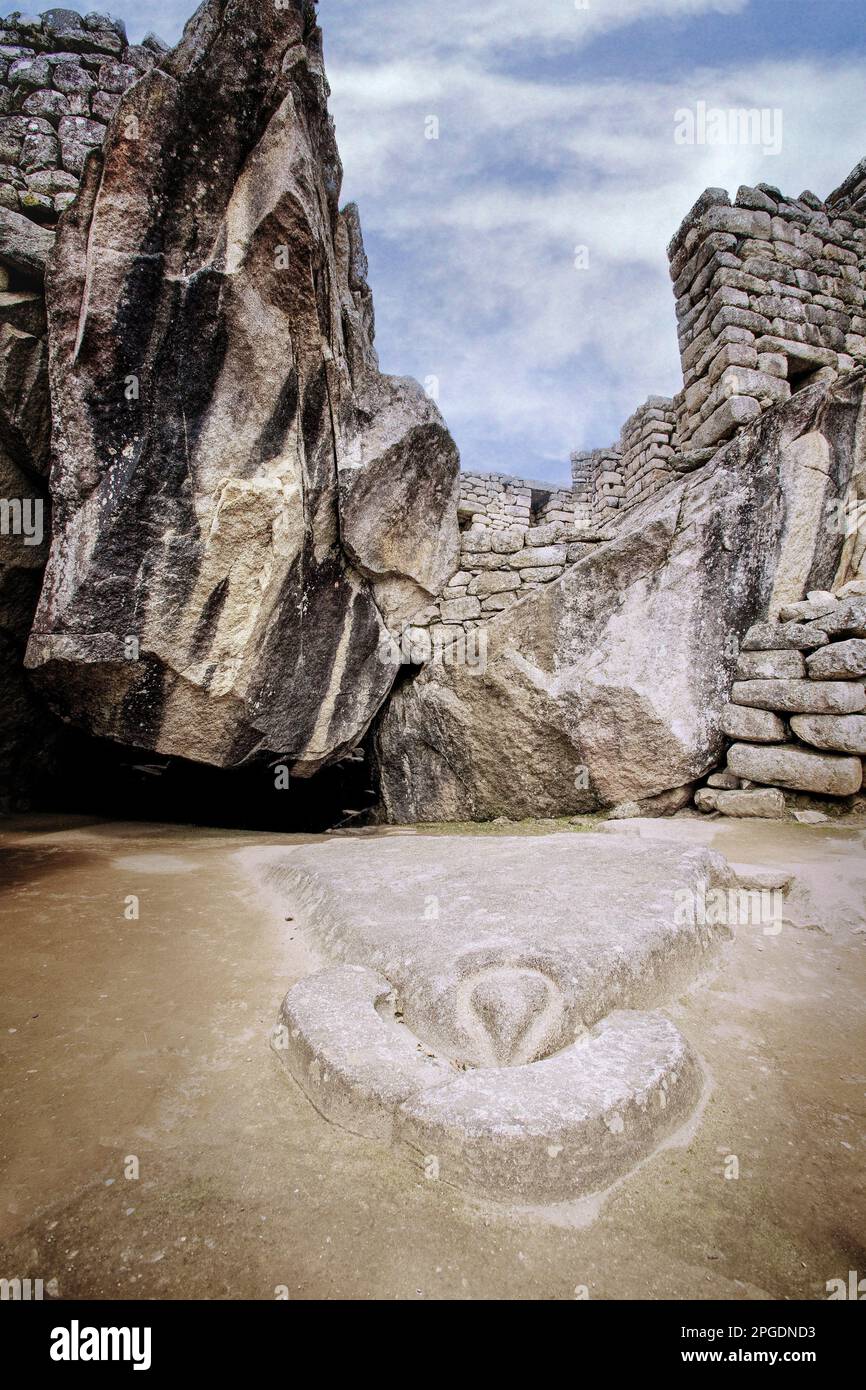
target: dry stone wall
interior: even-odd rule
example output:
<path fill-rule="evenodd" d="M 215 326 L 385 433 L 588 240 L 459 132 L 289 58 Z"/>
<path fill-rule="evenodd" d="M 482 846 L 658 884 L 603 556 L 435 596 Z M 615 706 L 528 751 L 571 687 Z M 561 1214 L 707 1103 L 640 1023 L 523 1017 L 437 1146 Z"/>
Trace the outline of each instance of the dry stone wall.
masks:
<path fill-rule="evenodd" d="M 153 66 L 167 46 L 151 34 L 139 45 L 128 44 L 124 22 L 96 12 L 82 16 L 69 9 L 50 9 L 35 17 L 15 11 L 0 21 L 0 205 L 50 226 L 75 197 L 87 152 L 100 145 L 124 91 Z"/>
<path fill-rule="evenodd" d="M 571 525 L 576 520 L 575 499 L 572 490 L 549 483 L 494 473 L 485 474 L 464 472 L 461 476 L 461 490 L 458 510 L 463 523 L 493 529 L 500 529 L 560 522 Z"/>
<path fill-rule="evenodd" d="M 685 388 L 676 401 L 678 440 L 683 450 L 712 448 L 805 385 L 866 363 L 866 219 L 849 206 L 842 213 L 831 198 L 826 204 L 809 191 L 789 200 L 777 189 L 765 184 L 739 190 L 733 207 L 724 190 L 708 190 L 689 215 L 669 247 Z"/>
<path fill-rule="evenodd" d="M 667 249 L 675 295 L 684 388 L 671 400 L 653 395 L 625 423 L 619 441 L 608 448 L 571 455 L 574 494 L 595 527 L 614 524 L 625 512 L 675 480 L 678 475 L 706 463 L 741 430 L 803 388 L 866 364 L 866 159 L 824 202 L 808 191 L 793 199 L 768 184 L 740 188 L 733 204 L 725 190 L 708 189 L 689 212 Z"/>
<path fill-rule="evenodd" d="M 461 529 L 460 565 L 434 604 L 413 619 L 410 639 L 422 659 L 433 645 L 443 648 L 513 605 L 519 598 L 559 577 L 569 563 L 575 563 L 601 539 L 590 528 L 589 510 L 581 506 L 573 491 L 554 484 L 500 474 L 463 473 L 458 508 Z"/>
<path fill-rule="evenodd" d="M 729 703 L 722 712 L 722 732 L 732 741 L 725 763 L 694 796 L 698 810 L 738 817 L 784 818 L 788 812 L 786 797 L 810 796 L 848 802 L 862 790 L 866 746 L 866 581 L 855 579 L 836 591 L 811 591 L 805 600 L 782 607 L 777 620 L 754 624 L 743 641 Z M 793 810 L 798 819 L 819 820 L 827 818 L 819 809 Z"/>

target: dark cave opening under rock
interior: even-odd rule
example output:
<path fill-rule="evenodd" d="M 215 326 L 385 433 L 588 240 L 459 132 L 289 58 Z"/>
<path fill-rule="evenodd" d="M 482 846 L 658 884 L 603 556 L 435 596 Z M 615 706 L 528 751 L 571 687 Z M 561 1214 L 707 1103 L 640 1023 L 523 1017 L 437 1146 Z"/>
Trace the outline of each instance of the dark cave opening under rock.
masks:
<path fill-rule="evenodd" d="M 312 834 L 362 824 L 377 819 L 378 791 L 366 740 L 346 758 L 307 778 L 292 776 L 287 762 L 274 755 L 233 768 L 222 768 L 132 748 L 60 726 L 53 751 L 31 778 L 26 793 L 5 809 L 13 813 L 29 811 L 103 816 L 118 821 L 141 821 Z"/>

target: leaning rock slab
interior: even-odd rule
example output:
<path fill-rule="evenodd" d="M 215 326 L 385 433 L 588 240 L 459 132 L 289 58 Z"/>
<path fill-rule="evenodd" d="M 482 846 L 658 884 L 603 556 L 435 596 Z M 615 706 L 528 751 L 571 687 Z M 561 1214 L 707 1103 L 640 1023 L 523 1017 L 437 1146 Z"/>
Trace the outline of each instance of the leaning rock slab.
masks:
<path fill-rule="evenodd" d="M 788 746 L 782 747 L 764 747 L 747 744 L 734 744 L 728 754 L 729 767 L 739 776 L 754 782 L 773 784 L 790 789 L 834 796 L 846 796 L 856 794 L 861 788 L 863 777 L 862 764 L 858 758 L 833 756 Z"/>
<path fill-rule="evenodd" d="M 457 555 L 457 453 L 435 406 L 417 383 L 381 375 L 373 347 L 373 312 L 357 210 L 339 207 L 341 168 L 328 108 L 320 35 L 311 0 L 289 0 L 278 6 L 243 0 L 231 6 L 208 0 L 190 21 L 181 42 L 125 93 L 103 146 L 88 157 L 78 198 L 62 219 L 47 282 L 53 406 L 53 539 L 43 592 L 28 651 L 28 664 L 57 711 L 97 736 L 222 766 L 278 756 L 302 776 L 347 753 L 365 733 L 398 673 L 388 628 L 438 593 Z"/>
<path fill-rule="evenodd" d="M 555 580 L 487 623 L 485 667 L 432 662 L 395 692 L 376 731 L 376 754 L 387 817 L 397 823 L 579 813 L 636 802 L 700 779 L 720 761 L 724 745 L 720 713 L 729 701 L 738 641 L 770 607 L 782 573 L 786 600 L 829 587 L 837 572 L 843 539 L 826 525 L 826 507 L 846 492 L 856 466 L 864 378 L 860 376 L 791 399 L 718 454 L 710 463 L 625 513 L 614 540 L 598 545 Z M 767 622 L 756 646 L 813 649 L 827 643 L 827 634 L 800 624 L 787 641 L 785 626 Z M 812 456 L 796 444 L 807 432 L 821 437 L 828 466 L 803 502 L 801 470 L 810 468 Z"/>

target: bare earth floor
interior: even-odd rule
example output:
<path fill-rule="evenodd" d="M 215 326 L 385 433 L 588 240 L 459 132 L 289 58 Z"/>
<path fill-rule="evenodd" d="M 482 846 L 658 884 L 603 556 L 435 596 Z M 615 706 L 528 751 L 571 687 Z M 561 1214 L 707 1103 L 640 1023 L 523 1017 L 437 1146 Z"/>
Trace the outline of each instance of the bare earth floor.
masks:
<path fill-rule="evenodd" d="M 0 1276 L 54 1279 L 61 1298 L 501 1299 L 652 1298 L 824 1298 L 827 1281 L 866 1267 L 866 938 L 838 885 L 863 898 L 865 826 L 675 821 L 618 827 L 626 863 L 630 835 L 672 834 L 711 845 L 739 864 L 810 867 L 827 886 L 824 931 L 786 926 L 777 937 L 746 927 L 723 949 L 715 975 L 665 1009 L 700 1057 L 711 1082 L 703 1108 L 677 1144 L 662 1149 L 604 1197 L 572 1206 L 532 1210 L 472 1201 L 394 1151 L 325 1123 L 287 1074 L 268 1043 L 286 989 L 316 966 L 286 903 L 279 911 L 246 873 L 236 851 L 317 842 L 306 837 L 34 817 L 5 823 L 0 841 L 3 984 L 0 1024 Z M 123 916 L 130 894 L 139 898 L 139 920 Z"/>

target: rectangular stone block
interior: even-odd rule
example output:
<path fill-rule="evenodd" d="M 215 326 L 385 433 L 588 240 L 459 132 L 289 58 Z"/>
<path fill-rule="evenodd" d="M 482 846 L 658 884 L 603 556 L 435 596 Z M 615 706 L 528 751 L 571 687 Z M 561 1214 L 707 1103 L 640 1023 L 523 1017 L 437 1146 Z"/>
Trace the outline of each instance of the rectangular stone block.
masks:
<path fill-rule="evenodd" d="M 802 651 L 790 649 L 782 649 L 774 651 L 742 651 L 738 659 L 736 675 L 741 680 L 806 679 L 806 664 Z"/>
<path fill-rule="evenodd" d="M 525 568 L 520 571 L 520 579 L 525 583 L 535 582 L 546 583 L 558 578 L 564 571 L 565 565 L 560 566 L 549 566 L 534 568 Z"/>
<path fill-rule="evenodd" d="M 443 623 L 458 623 L 480 616 L 481 608 L 480 601 L 475 597 L 465 597 L 451 601 L 443 600 L 440 605 L 440 609 Z"/>
<path fill-rule="evenodd" d="M 733 435 L 740 428 L 752 422 L 761 415 L 761 408 L 757 401 L 745 396 L 736 396 L 724 402 L 695 432 L 690 442 L 693 448 L 698 449 L 710 446 Z"/>
<path fill-rule="evenodd" d="M 500 554 L 508 554 L 520 550 L 523 546 L 525 537 L 527 533 L 522 527 L 509 527 L 493 535 L 491 543 L 492 552 Z"/>
<path fill-rule="evenodd" d="M 866 677 L 866 640 L 854 638 L 846 641 L 832 643 L 816 652 L 807 659 L 808 674 L 811 679 L 820 681 L 841 679 L 845 680 Z"/>
<path fill-rule="evenodd" d="M 711 330 L 713 336 L 718 336 L 726 327 L 736 327 L 748 330 L 756 334 L 761 333 L 767 333 L 771 327 L 771 320 L 749 309 L 732 307 L 728 307 L 720 310 L 712 321 Z"/>
<path fill-rule="evenodd" d="M 866 709 L 866 689 L 862 683 L 854 681 L 771 680 L 754 680 L 734 683 L 732 693 L 732 703 L 761 709 L 793 713 L 808 713 L 846 714 L 859 713 Z"/>
<path fill-rule="evenodd" d="M 768 213 L 742 208 L 717 206 L 709 209 L 702 219 L 704 229 L 713 232 L 719 231 L 731 234 L 737 237 L 750 237 L 769 240 L 773 234 L 774 221 Z"/>
<path fill-rule="evenodd" d="M 749 781 L 824 795 L 847 796 L 856 794 L 862 786 L 863 773 L 861 759 L 809 751 L 792 745 L 771 747 L 740 743 L 732 746 L 728 754 L 728 765 L 736 775 Z"/>
<path fill-rule="evenodd" d="M 565 565 L 567 558 L 567 547 L 563 544 L 549 546 L 529 547 L 515 556 L 510 563 L 517 570 L 529 567 L 543 567 Z"/>
<path fill-rule="evenodd" d="M 738 366 L 732 366 L 727 369 L 721 378 L 720 385 L 725 394 L 751 397 L 768 406 L 786 401 L 791 397 L 791 388 L 787 381 L 771 375 Z"/>
<path fill-rule="evenodd" d="M 519 589 L 520 581 L 519 575 L 510 570 L 497 570 L 482 573 L 472 580 L 469 586 L 469 595 L 485 598 L 494 594 Z"/>
<path fill-rule="evenodd" d="M 827 634 L 814 624 L 805 624 L 793 622 L 779 623 L 764 621 L 753 625 L 747 632 L 743 640 L 742 652 L 759 651 L 775 652 L 784 649 L 793 649 L 801 651 L 811 650 L 826 645 L 829 640 Z"/>
<path fill-rule="evenodd" d="M 805 715 L 793 716 L 790 722 L 792 730 L 800 740 L 819 749 L 829 750 L 866 757 L 866 715 Z"/>
<path fill-rule="evenodd" d="M 723 707 L 721 718 L 721 729 L 728 738 L 765 743 L 779 743 L 784 741 L 787 735 L 786 725 L 779 716 L 765 709 L 747 707 L 733 703 Z"/>

